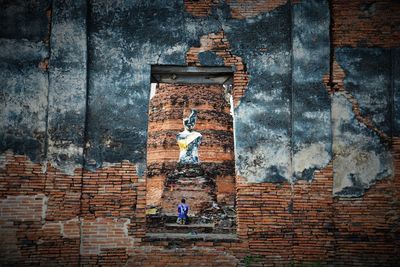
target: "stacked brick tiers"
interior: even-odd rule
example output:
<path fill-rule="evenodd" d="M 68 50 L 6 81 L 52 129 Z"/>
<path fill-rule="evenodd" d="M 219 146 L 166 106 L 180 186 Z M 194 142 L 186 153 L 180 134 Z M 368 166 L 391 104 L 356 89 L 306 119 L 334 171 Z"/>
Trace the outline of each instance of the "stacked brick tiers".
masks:
<path fill-rule="evenodd" d="M 149 115 L 148 150 L 147 157 L 148 163 L 163 162 L 177 162 L 179 155 L 179 151 L 176 139 L 176 135 L 183 130 L 183 125 L 182 120 L 189 115 L 190 109 L 194 109 L 198 110 L 198 118 L 194 130 L 200 132 L 203 136 L 199 151 L 200 162 L 219 162 L 228 161 L 233 159 L 233 148 L 232 117 L 230 114 L 229 98 L 225 100 L 224 89 L 221 85 L 186 85 L 160 84 L 157 89 L 156 94 L 150 102 Z"/>
<path fill-rule="evenodd" d="M 160 84 L 157 88 L 155 96 L 151 99 L 149 115 L 148 149 L 147 158 L 148 165 L 147 186 L 147 205 L 157 206 L 161 204 L 161 195 L 164 190 L 167 176 L 174 174 L 179 156 L 179 149 L 176 139 L 176 135 L 183 130 L 182 119 L 190 113 L 190 109 L 198 109 L 198 117 L 195 130 L 201 133 L 203 137 L 199 150 L 199 157 L 201 163 L 214 171 L 213 177 L 215 186 L 217 201 L 234 205 L 234 192 L 235 188 L 234 177 L 233 132 L 229 101 L 222 85 L 180 84 Z M 164 203 L 163 206 L 169 210 L 175 210 L 179 201 L 172 203 Z"/>
<path fill-rule="evenodd" d="M 166 180 L 161 202 L 162 212 L 166 214 L 176 215 L 177 203 L 180 203 L 181 199 L 185 198 L 187 203 L 190 203 L 190 214 L 200 216 L 203 210 L 211 207 L 213 202 L 216 201 L 215 192 L 215 177 L 211 177 L 205 174 L 200 165 L 186 165 L 188 166 L 183 166 L 174 171 L 174 173 L 169 174 Z"/>

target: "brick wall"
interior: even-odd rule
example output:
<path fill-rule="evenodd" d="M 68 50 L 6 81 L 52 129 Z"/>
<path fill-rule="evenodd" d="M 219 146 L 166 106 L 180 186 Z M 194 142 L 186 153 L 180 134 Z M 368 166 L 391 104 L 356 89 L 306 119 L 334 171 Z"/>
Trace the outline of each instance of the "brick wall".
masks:
<path fill-rule="evenodd" d="M 400 248 L 399 238 L 400 230 L 399 216 L 400 210 L 400 177 L 399 173 L 400 163 L 400 142 L 399 138 L 394 138 L 393 143 L 393 152 L 395 168 L 395 175 L 393 179 L 389 179 L 377 182 L 373 187 L 369 189 L 363 197 L 355 199 L 335 198 L 333 203 L 336 246 L 336 255 L 335 262 L 342 265 L 349 266 L 363 266 L 367 265 L 380 266 L 394 266 L 399 262 L 400 258 L 399 254 Z"/>
<path fill-rule="evenodd" d="M 259 261 L 268 265 L 272 260 L 275 264 L 289 264 L 295 262 L 329 264 L 337 266 L 395 266 L 399 259 L 399 206 L 400 178 L 397 170 L 395 178 L 377 182 L 363 197 L 355 199 L 332 197 L 333 179 L 333 169 L 331 164 L 323 170 L 316 173 L 315 178 L 312 182 L 300 181 L 291 188 L 290 184 L 239 184 L 237 194 L 237 205 L 238 235 L 248 242 L 248 253 L 260 256 Z M 395 159 L 396 171 L 399 167 L 399 142 L 398 137 L 394 143 L 393 152 Z"/>
<path fill-rule="evenodd" d="M 3 237 L 0 252 L 2 263 L 13 264 L 20 266 L 30 265 L 57 266 L 76 266 L 80 260 L 83 265 L 86 259 L 92 255 L 96 258 L 102 253 L 110 253 L 107 249 L 120 248 L 126 249 L 144 235 L 145 221 L 145 183 L 138 180 L 135 167 L 127 162 L 93 172 L 84 171 L 77 169 L 74 175 L 67 175 L 58 171 L 50 166 L 44 166 L 31 162 L 26 156 L 16 156 L 8 152 L 1 159 L 2 168 L 0 174 L 1 187 L 0 210 L 0 232 Z"/>
<path fill-rule="evenodd" d="M 32 163 L 25 157 L 7 153 L 2 162 L 1 180 L 3 192 L 0 203 L 2 244 L 0 252 L 4 261 L 18 265 L 39 264 L 46 266 L 63 265 L 75 266 L 79 260 L 83 266 L 110 265 L 120 266 L 127 261 L 133 266 L 149 265 L 157 261 L 157 254 L 166 256 L 160 263 L 171 264 L 178 262 L 177 252 L 168 248 L 168 243 L 143 243 L 142 237 L 145 232 L 144 212 L 146 187 L 144 182 L 139 182 L 133 165 L 127 162 L 93 172 L 76 171 L 76 175 L 59 174 L 49 166 L 47 173 L 42 174 L 42 166 Z M 216 263 L 237 262 L 233 259 L 250 259 L 261 264 L 289 264 L 293 262 L 314 262 L 347 266 L 352 265 L 394 265 L 399 259 L 399 223 L 400 177 L 397 170 L 394 178 L 378 182 L 362 197 L 354 199 L 332 197 L 333 170 L 331 165 L 318 172 L 312 182 L 299 181 L 293 186 L 287 183 L 279 184 L 266 183 L 248 184 L 237 178 L 237 232 L 240 242 L 230 243 L 196 242 L 185 246 L 180 255 L 192 258 L 192 262 L 201 263 L 211 266 Z M 400 168 L 400 141 L 396 137 L 392 143 L 396 169 Z M 77 191 L 83 179 L 82 193 Z M 219 260 L 210 262 L 209 256 Z"/>
<path fill-rule="evenodd" d="M 146 182 L 139 178 L 134 165 L 126 161 L 92 172 L 76 169 L 73 175 L 67 175 L 50 166 L 33 163 L 27 157 L 7 152 L 0 157 L 0 231 L 1 239 L 0 254 L 1 264 L 7 266 L 77 266 L 79 262 L 83 266 L 158 266 L 187 264 L 209 266 L 236 266 L 241 260 L 242 266 L 246 262 L 256 266 L 289 265 L 293 263 L 317 263 L 336 266 L 396 266 L 400 260 L 400 170 L 400 138 L 390 138 L 396 176 L 373 184 L 361 198 L 332 198 L 333 170 L 332 164 L 317 172 L 313 181 L 298 181 L 293 185 L 286 183 L 277 184 L 269 183 L 248 184 L 240 177 L 236 177 L 237 234 L 240 242 L 212 242 L 200 241 L 186 244 L 162 242 L 146 243 L 143 238 L 145 231 Z M 335 46 L 399 47 L 399 4 L 395 1 L 346 1 L 332 0 L 333 24 L 333 42 Z M 247 72 L 243 60 L 230 52 L 228 42 L 223 32 L 203 36 L 200 47 L 192 47 L 187 54 L 188 65 L 199 65 L 199 52 L 212 51 L 223 58 L 225 66 L 236 66 L 234 92 L 236 106 L 247 87 Z M 285 1 L 230 1 L 232 16 L 242 19 L 246 17 L 253 16 L 279 5 Z M 218 1 L 184 1 L 188 11 L 196 16 L 207 16 Z M 334 62 L 332 80 L 338 84 L 335 90 L 343 90 L 344 71 Z M 360 122 L 372 128 L 367 119 L 358 114 L 359 107 L 354 105 L 354 110 Z M 166 125 L 176 127 L 182 123 L 170 120 Z M 149 129 L 160 130 L 159 125 L 151 125 Z"/>
<path fill-rule="evenodd" d="M 155 267 L 172 266 L 237 266 L 238 262 L 236 258 L 221 251 L 222 246 L 218 249 L 213 246 L 205 249 L 200 247 L 191 249 L 181 248 L 170 249 L 162 248 L 152 248 L 147 251 L 143 251 L 141 248 L 133 251 L 134 256 L 129 259 L 127 263 L 128 266 L 153 266 Z"/>
<path fill-rule="evenodd" d="M 335 47 L 343 46 L 358 47 L 396 47 L 400 46 L 400 15 L 400 2 L 391 0 L 381 0 L 377 1 L 367 0 L 355 0 L 351 1 L 339 0 L 333 0 L 332 5 L 333 23 L 332 27 L 333 39 L 332 41 Z"/>
<path fill-rule="evenodd" d="M 241 96 L 244 96 L 247 87 L 248 81 L 248 76 L 247 72 L 246 67 L 241 57 L 232 54 L 229 42 L 225 36 L 223 31 L 216 33 L 212 33 L 208 35 L 202 36 L 200 39 L 200 47 L 191 47 L 187 53 L 186 57 L 186 61 L 188 65 L 201 66 L 201 63 L 199 59 L 199 53 L 207 51 L 213 52 L 218 56 L 223 59 L 224 65 L 227 66 L 234 67 L 233 82 L 233 90 L 232 94 L 235 108 L 239 104 Z"/>
<path fill-rule="evenodd" d="M 19 266 L 32 265 L 54 266 L 59 265 L 72 266 L 77 263 L 79 258 L 80 234 L 78 217 L 80 204 L 80 170 L 76 170 L 75 175 L 65 175 L 48 166 L 43 166 L 31 162 L 24 156 L 17 156 L 7 152 L 0 161 L 2 166 L 0 174 L 1 187 L 0 212 L 0 231 L 2 235 L 3 242 L 0 248 L 0 254 L 4 260 L 2 263 L 15 264 Z"/>
<path fill-rule="evenodd" d="M 272 261 L 276 264 L 288 265 L 294 262 L 309 262 L 325 264 L 332 263 L 334 256 L 334 238 L 332 185 L 333 179 L 332 164 L 323 170 L 316 173 L 313 182 L 301 181 L 292 186 L 288 183 L 278 184 L 265 183 L 255 184 L 247 184 L 239 183 L 237 193 L 238 235 L 248 241 L 250 253 L 260 256 L 259 261 L 267 264 Z"/>
<path fill-rule="evenodd" d="M 345 96 L 352 105 L 354 113 L 358 121 L 374 131 L 386 144 L 390 144 L 395 166 L 394 178 L 380 181 L 373 185 L 361 198 L 333 198 L 333 212 L 335 264 L 346 266 L 395 266 L 399 261 L 399 201 L 400 183 L 399 174 L 399 138 L 395 136 L 389 136 L 376 127 L 369 116 L 362 115 L 360 106 L 354 96 L 347 92 L 344 83 L 346 73 L 336 61 L 334 52 L 333 57 L 332 81 L 335 85 L 332 92 L 339 91 Z M 400 4 L 396 1 L 346 1 L 332 0 L 332 38 L 333 48 L 348 47 L 367 47 L 374 49 L 399 47 L 400 34 L 399 21 Z"/>

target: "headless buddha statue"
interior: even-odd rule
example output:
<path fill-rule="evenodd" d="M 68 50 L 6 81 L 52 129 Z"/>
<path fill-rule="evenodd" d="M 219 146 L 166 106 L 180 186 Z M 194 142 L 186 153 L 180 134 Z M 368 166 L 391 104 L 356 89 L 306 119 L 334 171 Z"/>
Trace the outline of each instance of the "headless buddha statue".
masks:
<path fill-rule="evenodd" d="M 184 127 L 184 131 L 180 132 L 177 136 L 177 140 L 180 150 L 179 163 L 188 164 L 199 164 L 198 149 L 201 142 L 202 136 L 199 132 L 193 131 L 197 118 L 197 110 L 192 110 L 188 118 L 184 118 L 183 123 Z"/>

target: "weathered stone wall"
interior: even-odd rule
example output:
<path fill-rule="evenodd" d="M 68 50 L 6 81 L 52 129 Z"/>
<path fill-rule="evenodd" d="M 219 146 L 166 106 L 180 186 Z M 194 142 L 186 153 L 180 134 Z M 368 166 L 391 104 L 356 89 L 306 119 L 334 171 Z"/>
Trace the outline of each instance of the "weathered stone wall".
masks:
<path fill-rule="evenodd" d="M 400 179 L 399 174 L 399 121 L 400 59 L 398 16 L 399 6 L 396 1 L 177 1 L 57 1 L 2 1 L 0 16 L 0 78 L 2 82 L 0 124 L 0 231 L 2 238 L 0 249 L 1 265 L 87 266 L 100 265 L 163 265 L 184 263 L 209 266 L 252 263 L 256 265 L 289 265 L 293 263 L 315 263 L 339 266 L 394 266 L 400 261 L 399 224 Z M 234 128 L 235 134 L 236 196 L 238 242 L 198 241 L 175 244 L 176 248 L 163 241 L 150 243 L 145 241 L 146 162 L 150 73 L 152 64 L 167 65 L 223 65 L 236 67 L 234 78 L 241 90 L 234 92 L 235 104 Z"/>

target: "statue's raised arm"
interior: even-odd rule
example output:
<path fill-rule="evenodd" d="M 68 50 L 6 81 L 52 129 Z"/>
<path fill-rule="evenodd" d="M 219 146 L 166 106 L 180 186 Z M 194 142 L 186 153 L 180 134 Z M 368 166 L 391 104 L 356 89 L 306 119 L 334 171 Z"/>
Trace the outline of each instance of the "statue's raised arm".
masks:
<path fill-rule="evenodd" d="M 188 118 L 183 118 L 184 131 L 180 132 L 177 136 L 177 140 L 180 150 L 179 163 L 188 164 L 199 164 L 198 149 L 201 142 L 202 136 L 199 132 L 193 131 L 197 118 L 197 110 L 192 109 L 191 113 Z"/>

